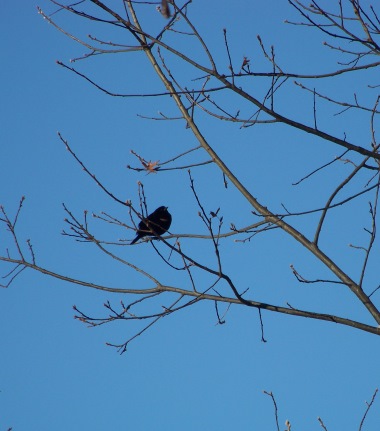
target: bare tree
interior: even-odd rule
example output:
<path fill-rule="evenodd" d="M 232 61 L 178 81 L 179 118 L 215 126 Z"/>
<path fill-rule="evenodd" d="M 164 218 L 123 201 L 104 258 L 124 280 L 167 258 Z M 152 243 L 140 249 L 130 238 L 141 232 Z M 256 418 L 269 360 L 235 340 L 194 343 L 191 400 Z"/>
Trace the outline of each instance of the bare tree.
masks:
<path fill-rule="evenodd" d="M 366 275 L 371 268 L 376 268 L 375 254 L 380 155 L 375 130 L 379 100 L 377 83 L 371 81 L 378 66 L 380 23 L 376 8 L 362 5 L 358 0 L 339 0 L 325 8 L 313 0 L 310 4 L 289 0 L 289 4 L 298 12 L 300 20 L 287 25 L 310 27 L 299 31 L 318 31 L 326 38 L 325 49 L 336 58 L 334 69 L 310 72 L 289 70 L 281 64 L 273 46 L 268 47 L 259 35 L 256 41 L 263 57 L 255 65 L 249 57 L 233 52 L 226 29 L 219 37 L 224 46 L 226 62 L 213 52 L 197 23 L 197 15 L 192 13 L 192 2 L 163 1 L 160 6 L 141 1 L 103 2 L 96 0 L 66 4 L 50 0 L 55 8 L 53 13 L 39 12 L 49 23 L 87 49 L 86 54 L 73 60 L 73 64 L 107 54 L 133 55 L 129 67 L 133 68 L 135 55 L 145 56 L 160 82 L 156 92 L 136 91 L 132 83 L 130 93 L 118 92 L 99 84 L 91 75 L 63 62 L 57 62 L 60 66 L 77 75 L 102 92 L 114 97 L 129 99 L 139 97 L 148 101 L 169 97 L 178 113 L 153 115 L 150 120 L 182 121 L 185 134 L 191 131 L 195 146 L 178 145 L 166 161 L 153 160 L 135 149 L 136 165 L 128 167 L 130 171 L 155 174 L 188 172 L 188 180 L 182 188 L 190 187 L 204 231 L 196 234 L 169 232 L 158 239 L 153 235 L 143 240 L 143 247 L 153 247 L 167 280 L 171 271 L 181 274 L 181 282 L 170 286 L 151 273 L 148 266 L 135 265 L 132 254 L 127 258 L 119 251 L 129 246 L 129 241 L 104 239 L 94 234 L 94 224 L 100 223 L 130 231 L 132 237 L 140 220 L 147 216 L 149 197 L 145 194 L 143 184 L 139 184 L 139 203 L 134 203 L 117 196 L 89 168 L 61 133 L 59 138 L 75 160 L 108 197 L 128 210 L 129 221 L 122 220 L 106 211 L 95 215 L 91 223 L 86 210 L 80 217 L 64 205 L 67 227 L 62 234 L 97 247 L 103 253 L 141 276 L 141 285 L 116 288 L 77 279 L 52 271 L 37 263 L 31 242 L 18 237 L 17 224 L 23 204 L 23 197 L 14 216 L 2 206 L 1 221 L 13 240 L 13 249 L 3 251 L 0 260 L 11 266 L 5 275 L 7 288 L 25 269 L 31 269 L 64 281 L 118 294 L 135 295 L 136 299 L 114 304 L 107 301 L 105 317 L 96 317 L 75 307 L 76 317 L 84 323 L 95 326 L 117 321 L 144 320 L 147 325 L 132 337 L 115 346 L 123 354 L 130 342 L 162 318 L 201 301 L 213 301 L 218 322 L 225 322 L 220 305 L 241 305 L 257 309 L 264 342 L 263 310 L 336 323 L 379 335 L 380 313 L 374 294 L 380 287 L 366 282 Z M 238 247 L 246 247 L 248 260 L 253 240 L 262 236 L 275 250 L 277 238 L 283 234 L 303 247 L 305 256 L 314 256 L 317 270 L 312 271 L 289 262 L 295 281 L 303 284 L 326 285 L 333 289 L 337 285 L 352 292 L 358 308 L 364 308 L 367 317 L 362 322 L 345 314 L 325 313 L 318 309 L 308 309 L 281 302 L 266 303 L 259 301 L 239 283 L 237 273 L 252 271 L 246 261 L 233 271 L 226 268 L 226 256 Z M 252 146 L 252 153 L 241 155 L 242 169 L 233 169 L 234 161 L 205 136 L 202 130 L 205 117 L 218 122 L 221 127 L 235 127 L 242 131 L 264 128 L 269 132 L 281 126 L 286 133 L 295 131 L 302 145 L 325 154 L 325 163 L 317 165 L 311 156 L 300 166 L 291 156 L 282 162 L 283 169 L 298 175 L 291 187 L 295 200 L 300 186 L 305 187 L 312 203 L 292 210 L 279 193 L 256 198 L 258 183 L 247 177 L 245 170 L 260 149 Z M 210 209 L 200 196 L 203 185 L 196 182 L 196 169 L 210 169 L 210 176 L 221 178 L 213 193 L 222 202 L 225 189 L 236 191 L 249 209 L 244 216 L 245 223 L 225 225 L 222 206 Z M 348 242 L 352 228 L 366 233 L 362 243 L 347 246 L 345 253 L 357 253 L 357 266 L 345 270 L 344 259 L 337 257 L 327 240 L 332 234 L 327 226 L 333 213 L 338 211 L 342 221 L 349 223 Z M 59 19 L 65 12 L 90 22 L 104 37 L 90 35 L 84 39 L 61 26 Z M 346 118 L 348 132 L 324 130 L 323 124 L 334 114 L 337 122 Z M 345 95 L 335 93 L 330 87 L 355 82 L 356 76 L 366 97 L 361 97 L 348 84 Z M 194 241 L 210 245 L 210 258 L 205 259 L 190 245 Z M 314 179 L 323 176 L 329 181 L 318 196 Z M 350 136 L 351 118 L 358 118 L 359 138 Z M 362 219 L 351 219 L 350 214 L 357 208 L 367 210 Z M 197 282 L 199 273 L 206 274 L 207 284 Z M 268 268 L 277 268 L 273 257 L 267 261 Z M 329 176 L 330 169 L 339 170 L 339 175 Z M 290 98 L 294 101 L 295 109 L 285 102 Z M 151 312 L 150 301 L 158 308 Z M 331 158 L 331 149 L 339 153 Z M 150 17 L 157 8 L 156 19 Z M 332 307 L 327 296 L 324 301 Z M 183 44 L 189 38 L 192 44 Z M 237 152 L 240 143 L 234 143 Z"/>

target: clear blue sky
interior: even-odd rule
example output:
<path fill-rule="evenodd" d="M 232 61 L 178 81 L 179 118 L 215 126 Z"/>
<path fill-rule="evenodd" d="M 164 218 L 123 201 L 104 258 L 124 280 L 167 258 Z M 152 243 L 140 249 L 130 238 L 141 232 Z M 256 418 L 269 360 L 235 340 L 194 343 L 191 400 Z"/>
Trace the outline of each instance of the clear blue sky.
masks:
<path fill-rule="evenodd" d="M 225 325 L 217 325 L 213 303 L 201 303 L 166 318 L 132 343 L 127 353 L 121 356 L 105 342 L 122 343 L 141 328 L 140 323 L 120 323 L 89 329 L 74 319 L 73 305 L 95 316 L 104 315 L 103 303 L 108 300 L 115 304 L 127 298 L 67 284 L 27 270 L 10 288 L 0 290 L 0 431 L 12 426 L 15 431 L 100 431 L 114 429 L 141 431 L 240 430 L 275 430 L 272 402 L 262 391 L 273 391 L 278 404 L 281 430 L 287 418 L 296 430 L 321 430 L 316 417 L 321 416 L 329 430 L 356 430 L 374 389 L 379 386 L 379 337 L 327 323 L 263 312 L 267 343 L 262 343 L 257 311 L 236 305 L 228 312 Z M 0 203 L 13 215 L 22 196 L 26 197 L 18 228 L 20 237 L 32 240 L 38 263 L 54 271 L 114 287 L 151 287 L 135 274 L 107 259 L 89 245 L 75 242 L 61 235 L 65 218 L 63 202 L 79 217 L 84 209 L 94 214 L 104 211 L 127 221 L 127 210 L 109 199 L 72 159 L 56 135 L 59 130 L 78 155 L 116 196 L 138 203 L 137 180 L 144 183 L 150 209 L 167 204 L 173 216 L 172 232 L 205 234 L 189 186 L 186 172 L 149 175 L 128 172 L 126 165 L 137 164 L 130 152 L 131 148 L 148 159 L 163 161 L 197 144 L 182 122 L 146 121 L 135 115 L 156 116 L 158 111 L 178 116 L 170 99 L 120 99 L 108 97 L 55 63 L 83 55 L 86 50 L 62 35 L 40 17 L 33 1 L 3 2 L 0 9 L 2 40 L 0 126 Z M 290 184 L 342 152 L 340 148 L 279 126 L 243 129 L 204 118 L 200 124 L 211 145 L 219 152 L 252 192 L 274 211 L 281 211 L 281 202 L 296 211 L 322 206 L 334 186 L 350 172 L 347 166 L 339 164 L 297 189 Z M 260 236 L 246 244 L 235 244 L 232 239 L 224 242 L 221 249 L 225 269 L 242 291 L 249 287 L 249 298 L 336 314 L 368 321 L 362 307 L 344 287 L 333 285 L 299 285 L 289 270 L 290 263 L 312 278 L 327 274 L 302 248 L 278 232 Z M 255 35 L 276 46 L 279 61 L 290 69 L 306 72 L 331 70 L 334 66 L 332 52 L 323 50 L 323 37 L 316 32 L 283 24 L 284 19 L 295 19 L 295 13 L 286 2 L 194 2 L 194 13 L 206 39 L 227 71 L 222 29 L 228 28 L 234 59 L 238 65 L 245 54 L 251 59 L 252 67 L 266 68 Z M 113 91 L 132 92 L 162 90 L 146 63 L 135 54 L 92 58 L 74 65 Z M 348 212 L 338 211 L 329 219 L 322 244 L 345 269 L 352 268 L 353 278 L 358 275 L 360 253 L 348 247 L 349 243 L 357 244 L 365 238 L 362 229 L 370 223 L 366 196 Z M 252 223 L 249 207 L 233 189 L 223 190 L 221 176 L 214 168 L 198 168 L 193 173 L 199 193 L 208 210 L 222 209 L 226 231 L 231 221 L 239 227 Z M 350 141 L 366 147 L 370 139 L 368 123 L 359 116 L 335 117 L 321 114 L 321 128 L 342 136 L 346 130 Z M 147 244 L 119 250 L 120 255 L 144 266 L 169 285 L 182 284 L 181 276 L 163 265 Z M 312 100 L 300 106 L 290 90 L 279 102 L 279 108 L 302 120 L 312 122 Z M 322 85 L 324 89 L 345 98 L 344 90 L 357 84 L 364 93 L 366 83 L 378 84 L 375 73 Z M 98 34 L 83 21 L 58 13 L 54 17 L 69 30 L 80 35 Z M 94 229 L 103 239 L 132 238 L 134 234 L 94 222 Z M 205 242 L 192 240 L 186 246 L 197 257 L 211 256 L 212 250 Z M 377 430 L 380 419 L 379 399 L 368 416 L 365 430 Z M 310 234 L 316 218 L 296 222 Z M 373 269 L 369 272 L 368 286 L 376 287 L 379 278 Z M 0 247 L 11 246 L 3 229 L 0 234 Z M 56 10 L 44 0 L 39 4 L 48 14 Z M 147 17 L 161 25 L 164 18 L 151 12 Z M 253 91 L 264 82 L 258 80 L 251 83 Z M 201 287 L 206 281 L 200 274 L 197 281 Z M 8 270 L 2 263 L 1 276 Z M 301 101 L 308 97 L 296 93 Z"/>

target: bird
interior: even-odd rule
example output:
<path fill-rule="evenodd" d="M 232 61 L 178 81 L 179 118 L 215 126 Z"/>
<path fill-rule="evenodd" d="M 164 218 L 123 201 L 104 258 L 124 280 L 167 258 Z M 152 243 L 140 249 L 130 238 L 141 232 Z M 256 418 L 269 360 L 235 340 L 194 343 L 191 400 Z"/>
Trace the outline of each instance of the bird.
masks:
<path fill-rule="evenodd" d="M 152 213 L 147 217 L 142 219 L 139 224 L 136 237 L 131 241 L 130 245 L 132 245 L 140 239 L 146 236 L 159 236 L 165 233 L 169 228 L 171 224 L 172 218 L 171 214 L 167 211 L 168 207 L 160 206 Z"/>

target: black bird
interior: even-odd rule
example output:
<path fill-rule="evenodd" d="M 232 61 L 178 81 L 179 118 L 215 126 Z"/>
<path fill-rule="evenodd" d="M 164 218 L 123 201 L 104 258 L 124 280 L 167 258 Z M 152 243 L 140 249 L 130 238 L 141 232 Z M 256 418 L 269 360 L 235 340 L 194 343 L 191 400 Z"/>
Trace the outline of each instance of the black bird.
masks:
<path fill-rule="evenodd" d="M 137 235 L 130 244 L 131 245 L 138 241 L 140 239 L 146 236 L 158 236 L 164 234 L 169 228 L 171 224 L 172 217 L 165 206 L 161 206 L 148 216 L 148 217 L 141 220 L 138 226 Z"/>

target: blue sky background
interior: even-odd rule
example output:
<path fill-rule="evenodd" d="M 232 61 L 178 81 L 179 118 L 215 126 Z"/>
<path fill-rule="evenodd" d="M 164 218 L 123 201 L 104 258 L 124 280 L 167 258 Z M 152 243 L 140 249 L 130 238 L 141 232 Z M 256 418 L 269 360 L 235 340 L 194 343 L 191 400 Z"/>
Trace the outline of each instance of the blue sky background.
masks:
<path fill-rule="evenodd" d="M 294 429 L 320 430 L 317 417 L 321 416 L 329 430 L 356 430 L 372 394 L 379 384 L 378 360 L 380 349 L 378 337 L 332 324 L 263 312 L 266 342 L 262 343 L 257 310 L 236 306 L 229 309 L 225 325 L 217 325 L 213 303 L 201 303 L 171 315 L 131 343 L 127 353 L 121 356 L 104 342 L 122 343 L 143 327 L 140 322 L 117 323 L 89 329 L 74 319 L 73 305 L 94 316 L 104 315 L 103 303 L 108 299 L 114 304 L 132 299 L 71 285 L 27 270 L 10 288 L 0 290 L 0 430 L 100 430 L 113 429 L 144 431 L 157 430 L 275 430 L 272 402 L 262 391 L 273 391 L 279 407 L 280 429 L 288 418 Z M 126 170 L 126 165 L 139 165 L 130 152 L 131 148 L 148 159 L 163 161 L 197 144 L 181 121 L 148 121 L 135 115 L 156 116 L 158 111 L 178 116 L 170 98 L 126 99 L 108 97 L 55 63 L 83 55 L 86 51 L 41 19 L 33 2 L 2 2 L 0 16 L 3 43 L 1 68 L 0 203 L 13 215 L 22 196 L 26 197 L 18 227 L 20 238 L 32 240 L 38 263 L 54 271 L 116 288 L 151 287 L 144 279 L 106 257 L 89 245 L 61 236 L 65 218 L 62 202 L 79 217 L 85 209 L 94 214 L 103 211 L 128 222 L 127 210 L 107 197 L 74 161 L 56 135 L 59 130 L 80 158 L 117 197 L 138 203 L 137 182 L 143 181 L 150 211 L 167 204 L 173 216 L 172 233 L 206 233 L 200 221 L 186 171 L 147 175 Z M 294 212 L 323 206 L 331 192 L 351 171 L 351 166 L 338 163 L 296 188 L 290 184 L 342 153 L 343 149 L 280 125 L 244 129 L 200 115 L 199 124 L 206 138 L 252 193 L 273 211 L 282 211 L 281 202 Z M 244 54 L 250 58 L 252 69 L 268 71 L 255 37 L 259 33 L 266 44 L 275 44 L 278 60 L 288 71 L 309 72 L 334 70 L 337 57 L 322 45 L 324 38 L 317 31 L 283 24 L 285 19 L 298 20 L 295 11 L 285 2 L 234 2 L 233 6 L 212 1 L 194 3 L 190 9 L 221 67 L 228 71 L 222 29 L 227 27 L 234 64 L 240 65 Z M 290 271 L 291 263 L 307 278 L 330 277 L 317 261 L 280 231 L 273 231 L 244 244 L 225 239 L 221 247 L 224 268 L 241 291 L 250 288 L 248 296 L 255 300 L 341 315 L 372 323 L 349 290 L 339 285 L 299 285 Z M 367 195 L 351 205 L 335 210 L 328 220 L 320 246 L 357 280 L 362 255 L 347 244 L 366 244 L 363 228 L 369 226 Z M 112 91 L 133 93 L 163 90 L 144 59 L 137 54 L 108 55 L 74 63 L 75 67 Z M 232 221 L 238 228 L 254 222 L 250 208 L 231 185 L 224 190 L 221 175 L 213 166 L 192 170 L 199 195 L 207 210 L 221 209 L 227 230 Z M 319 104 L 319 127 L 366 148 L 371 140 L 368 117 L 359 112 L 334 117 L 332 108 Z M 354 90 L 371 106 L 377 96 L 377 90 L 368 91 L 366 84 L 378 84 L 375 70 L 318 83 L 319 89 L 351 101 Z M 120 256 L 148 269 L 164 283 L 187 287 L 186 277 L 167 268 L 146 243 L 133 247 L 118 247 Z M 312 124 L 312 97 L 290 85 L 275 105 L 291 117 Z M 52 16 L 66 29 L 82 36 L 90 34 L 121 40 L 126 35 L 91 26 L 88 22 L 60 13 Z M 215 266 L 212 248 L 206 241 L 181 240 L 189 253 Z M 134 234 L 91 219 L 95 233 L 106 240 L 131 239 Z M 369 292 L 378 285 L 376 246 L 368 273 L 367 286 Z M 165 22 L 152 5 L 144 14 L 147 23 L 158 29 Z M 377 429 L 380 419 L 379 400 L 367 418 L 365 430 Z M 307 234 L 314 232 L 316 216 L 292 220 Z M 268 83 L 258 78 L 244 85 L 256 94 L 265 94 Z M 362 174 L 342 197 L 360 189 L 370 177 Z M 253 109 L 223 95 L 221 99 L 248 113 Z M 190 70 L 172 62 L 172 70 L 185 78 Z M 3 229 L 0 234 L 1 249 L 12 245 Z M 45 0 L 39 4 L 47 14 L 57 10 Z M 199 288 L 207 286 L 208 278 L 196 272 Z M 160 297 L 152 306 L 170 305 L 170 298 Z M 183 161 L 207 160 L 201 152 Z M 194 50 L 192 43 L 183 38 L 183 49 Z M 2 276 L 9 268 L 1 263 Z"/>

